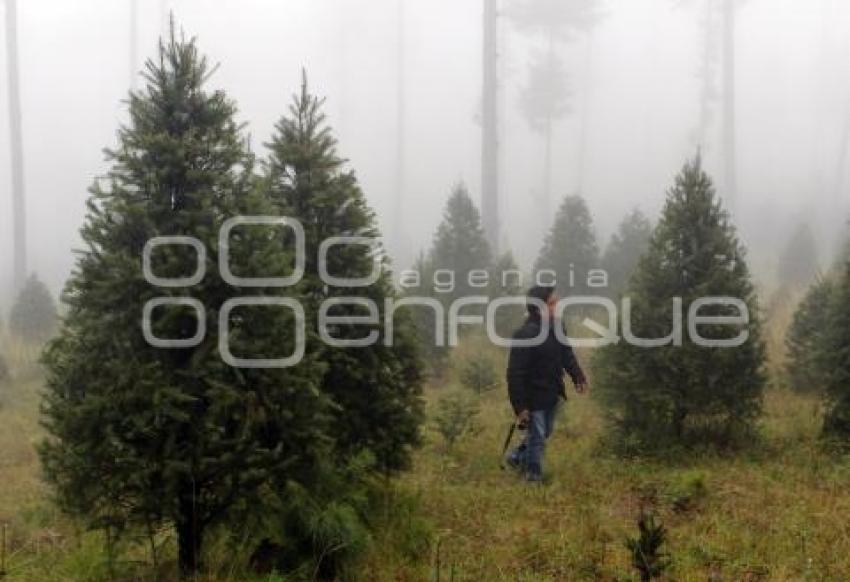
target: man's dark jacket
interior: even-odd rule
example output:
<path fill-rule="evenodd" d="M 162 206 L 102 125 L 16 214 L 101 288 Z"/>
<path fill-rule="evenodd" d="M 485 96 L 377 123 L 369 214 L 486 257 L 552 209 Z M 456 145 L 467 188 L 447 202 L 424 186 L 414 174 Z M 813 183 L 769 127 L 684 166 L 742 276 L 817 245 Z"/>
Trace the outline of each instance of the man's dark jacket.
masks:
<path fill-rule="evenodd" d="M 565 370 L 575 383 L 583 382 L 585 378 L 572 349 L 567 343 L 561 343 L 556 336 L 555 325 L 562 325 L 561 320 L 550 320 L 548 333 L 542 343 L 530 346 L 511 345 L 507 374 L 509 397 L 516 414 L 524 410 L 544 410 L 556 405 L 559 396 L 566 398 L 563 376 Z M 513 336 L 513 340 L 535 338 L 541 333 L 541 320 L 539 315 L 531 314 Z"/>

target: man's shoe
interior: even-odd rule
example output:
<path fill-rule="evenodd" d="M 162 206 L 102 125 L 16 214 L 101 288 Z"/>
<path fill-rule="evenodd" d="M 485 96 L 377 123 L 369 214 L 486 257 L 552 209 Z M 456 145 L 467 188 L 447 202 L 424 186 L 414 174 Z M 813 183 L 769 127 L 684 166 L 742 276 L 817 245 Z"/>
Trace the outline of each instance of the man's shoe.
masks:
<path fill-rule="evenodd" d="M 512 455 L 507 455 L 505 458 L 505 465 L 509 468 L 513 470 L 518 472 L 522 471 L 523 467 L 521 461 Z"/>
<path fill-rule="evenodd" d="M 529 472 L 525 474 L 525 482 L 532 484 L 538 484 L 543 485 L 543 479 L 542 474 Z"/>

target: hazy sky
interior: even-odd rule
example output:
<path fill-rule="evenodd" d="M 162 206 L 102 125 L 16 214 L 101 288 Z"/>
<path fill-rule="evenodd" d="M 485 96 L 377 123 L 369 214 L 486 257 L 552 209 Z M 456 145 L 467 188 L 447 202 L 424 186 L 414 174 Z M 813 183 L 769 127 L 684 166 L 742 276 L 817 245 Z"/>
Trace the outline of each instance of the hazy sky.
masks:
<path fill-rule="evenodd" d="M 399 47 L 399 0 L 139 0 L 138 61 L 153 55 L 169 11 L 211 60 L 221 64 L 209 87 L 225 89 L 236 101 L 258 153 L 298 87 L 303 66 L 315 91 L 327 97 L 326 112 L 340 139 L 340 153 L 349 160 L 389 235 L 395 197 L 397 76 Z M 846 213 L 848 196 L 837 188 L 850 178 L 837 152 L 850 114 L 850 3 L 845 0 L 741 0 L 736 29 L 737 134 L 740 201 L 736 218 L 760 275 L 769 278 L 776 249 L 797 220 L 817 222 L 824 257 Z M 705 36 L 701 22 L 706 0 L 603 0 L 603 18 L 594 29 L 559 49 L 570 72 L 572 113 L 554 127 L 554 182 L 556 198 L 581 190 L 594 216 L 602 245 L 625 212 L 636 205 L 655 218 L 674 174 L 697 147 L 700 84 L 698 75 Z M 129 0 L 18 0 L 18 11 L 30 255 L 30 266 L 57 292 L 71 267 L 89 183 L 106 169 L 101 148 L 115 145 L 117 125 L 127 117 L 123 100 L 131 83 Z M 452 184 L 463 179 L 477 201 L 480 191 L 481 0 L 404 0 L 405 151 L 405 239 L 389 238 L 388 247 L 405 262 L 429 242 Z M 543 141 L 526 124 L 517 107 L 517 91 L 526 78 L 526 64 L 541 44 L 501 22 L 503 241 L 528 268 L 551 221 L 551 211 L 541 202 Z M 8 299 L 11 274 L 10 192 L 5 38 L 0 59 L 0 302 Z M 720 177 L 720 102 L 704 150 L 707 168 Z"/>

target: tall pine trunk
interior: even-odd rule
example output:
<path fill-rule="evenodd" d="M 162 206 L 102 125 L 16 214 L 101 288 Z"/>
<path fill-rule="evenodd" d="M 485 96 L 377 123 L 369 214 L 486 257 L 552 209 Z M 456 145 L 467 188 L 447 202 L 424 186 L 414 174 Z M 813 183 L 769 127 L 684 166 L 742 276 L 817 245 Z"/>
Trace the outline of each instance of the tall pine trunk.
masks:
<path fill-rule="evenodd" d="M 593 57 L 593 34 L 591 30 L 586 37 L 586 45 L 583 80 L 584 84 L 582 91 L 582 101 L 581 112 L 579 120 L 580 125 L 579 130 L 579 146 L 576 181 L 578 194 L 585 194 L 585 169 L 587 164 L 588 152 L 588 113 L 591 101 L 590 96 L 592 85 Z"/>
<path fill-rule="evenodd" d="M 129 86 L 134 89 L 136 85 L 138 54 L 137 55 L 138 40 L 138 0 L 130 0 L 130 11 L 129 50 Z"/>
<path fill-rule="evenodd" d="M 481 168 L 481 176 L 482 222 L 492 251 L 498 254 L 499 232 L 499 213 L 498 202 L 499 198 L 498 175 L 498 79 L 497 0 L 484 0 L 483 43 L 482 125 Z"/>
<path fill-rule="evenodd" d="M 737 196 L 736 144 L 735 133 L 736 126 L 735 115 L 735 0 L 724 0 L 723 13 L 723 137 L 723 148 L 725 179 L 725 191 L 721 193 L 732 211 L 738 203 Z"/>
<path fill-rule="evenodd" d="M 552 128 L 553 122 L 550 117 L 546 122 L 544 130 L 544 183 L 543 181 L 545 211 L 549 213 L 553 211 L 552 190 L 552 166 L 551 162 L 552 154 Z"/>
<path fill-rule="evenodd" d="M 179 496 L 179 517 L 176 526 L 178 537 L 178 562 L 181 575 L 190 575 L 196 573 L 199 567 L 199 561 L 203 535 L 203 525 L 198 517 L 198 511 L 195 501 L 195 494 L 192 484 L 188 484 L 185 492 Z"/>
<path fill-rule="evenodd" d="M 844 184 L 845 171 L 848 152 L 850 149 L 850 114 L 845 114 L 845 119 L 843 125 L 839 146 L 834 176 L 834 198 L 835 202 L 840 204 L 844 198 L 845 189 Z"/>
<path fill-rule="evenodd" d="M 24 181 L 24 164 L 21 104 L 20 98 L 17 29 L 17 0 L 6 0 L 6 44 L 7 62 L 11 164 L 13 251 L 13 279 L 14 291 L 20 290 L 26 278 L 27 270 L 26 200 Z"/>
<path fill-rule="evenodd" d="M 714 64 L 716 57 L 715 47 L 716 43 L 716 30 L 714 18 L 714 9 L 713 0 L 705 0 L 704 25 L 704 34 L 702 52 L 700 104 L 700 113 L 697 137 L 697 144 L 703 152 L 707 151 L 707 145 L 710 128 L 712 102 L 715 98 L 715 85 L 716 81 Z"/>
<path fill-rule="evenodd" d="M 543 185 L 544 191 L 545 209 L 547 213 L 553 211 L 552 190 L 552 137 L 554 120 L 551 107 L 546 119 L 544 129 L 544 178 Z M 548 38 L 548 51 L 547 56 L 549 70 L 554 69 L 555 53 L 553 32 L 550 28 Z"/>
<path fill-rule="evenodd" d="M 169 28 L 170 19 L 169 15 L 168 0 L 160 0 L 160 24 L 161 36 L 165 36 Z"/>
<path fill-rule="evenodd" d="M 393 229 L 395 241 L 398 246 L 398 254 L 406 261 L 411 257 L 408 257 L 407 232 L 405 222 L 405 116 L 405 25 L 404 0 L 397 0 L 397 31 L 396 92 L 396 156 Z"/>

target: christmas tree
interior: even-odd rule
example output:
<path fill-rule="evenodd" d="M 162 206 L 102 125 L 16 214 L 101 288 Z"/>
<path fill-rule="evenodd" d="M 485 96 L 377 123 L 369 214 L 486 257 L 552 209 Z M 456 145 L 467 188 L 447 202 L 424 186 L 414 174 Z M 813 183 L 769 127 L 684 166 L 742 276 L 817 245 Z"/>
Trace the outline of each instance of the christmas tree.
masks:
<path fill-rule="evenodd" d="M 850 261 L 840 271 L 839 279 L 834 286 L 825 329 L 817 357 L 820 373 L 818 377 L 824 379 L 824 386 L 827 399 L 827 412 L 824 420 L 823 435 L 829 444 L 843 451 L 850 449 Z"/>
<path fill-rule="evenodd" d="M 473 285 L 470 284 L 470 272 L 489 272 L 491 268 L 492 255 L 483 230 L 479 211 L 472 200 L 465 185 L 460 183 L 455 185 L 445 207 L 442 220 L 436 231 L 428 257 L 430 271 L 445 270 L 454 273 L 454 291 L 436 294 L 447 305 L 456 299 L 477 295 L 487 295 L 486 285 L 480 286 L 476 279 L 477 273 L 473 273 Z M 475 311 L 470 309 L 467 313 Z"/>
<path fill-rule="evenodd" d="M 793 233 L 779 259 L 778 268 L 778 275 L 779 283 L 793 288 L 803 288 L 809 284 L 815 276 L 818 270 L 818 265 L 816 243 L 811 229 L 807 223 L 801 223 Z"/>
<path fill-rule="evenodd" d="M 556 214 L 552 227 L 545 237 L 543 245 L 534 267 L 534 271 L 554 270 L 559 296 L 591 294 L 595 291 L 587 286 L 587 274 L 589 270 L 600 268 L 598 247 L 593 229 L 592 218 L 583 197 L 578 196 L 569 196 L 564 199 Z"/>
<path fill-rule="evenodd" d="M 281 119 L 268 146 L 270 154 L 265 185 L 282 214 L 296 218 L 303 225 L 306 253 L 304 283 L 306 320 L 316 323 L 323 302 L 343 300 L 329 309 L 328 314 L 334 318 L 369 317 L 371 308 L 375 310 L 374 323 L 363 324 L 336 319 L 327 329 L 333 340 L 351 342 L 376 334 L 376 341 L 360 347 L 336 345 L 326 340 L 308 341 L 307 352 L 326 364 L 320 388 L 334 403 L 332 434 L 339 455 L 344 459 L 365 450 L 374 454 L 381 472 L 404 468 L 409 462 L 410 448 L 418 443 L 422 412 L 420 395 L 422 370 L 411 316 L 402 308 L 394 313 L 391 345 L 386 345 L 385 300 L 396 297 L 388 264 L 381 247 L 374 213 L 369 207 L 354 174 L 337 154 L 336 141 L 322 111 L 323 101 L 309 92 L 305 78 L 289 109 L 289 114 Z M 357 286 L 346 283 L 328 284 L 322 280 L 320 268 L 328 275 L 342 279 L 364 278 L 375 272 L 373 280 Z M 350 242 L 329 247 L 320 263 L 320 247 L 332 237 L 361 237 L 361 243 Z M 370 301 L 373 307 L 365 307 L 357 301 Z"/>
<path fill-rule="evenodd" d="M 9 370 L 8 365 L 5 358 L 1 352 L 0 355 L 0 385 L 4 384 L 9 380 L 10 374 Z"/>
<path fill-rule="evenodd" d="M 146 63 L 146 89 L 129 94 L 129 123 L 120 129 L 117 148 L 106 152 L 112 167 L 105 181 L 93 184 L 81 236 L 85 244 L 63 295 L 68 310 L 62 329 L 46 350 L 47 392 L 43 412 L 48 435 L 40 449 L 44 470 L 62 508 L 84 519 L 90 527 L 107 530 L 110 538 L 135 527 L 154 532 L 164 527 L 175 527 L 181 571 L 197 570 L 205 534 L 269 482 L 289 481 L 310 488 L 316 479 L 316 465 L 326 454 L 326 400 L 316 389 L 322 367 L 308 353 L 299 365 L 287 367 L 235 367 L 224 363 L 217 347 L 221 334 L 218 319 L 228 299 L 245 294 L 271 301 L 297 298 L 298 288 L 233 287 L 214 269 L 222 252 L 217 239 L 223 222 L 233 217 L 274 214 L 275 209 L 253 185 L 251 156 L 232 101 L 222 92 L 204 88 L 212 70 L 193 42 L 175 37 L 173 29 L 169 41 L 160 43 L 158 58 Z M 282 358 L 296 350 L 296 318 L 289 307 L 238 307 L 222 325 L 230 330 L 230 351 L 238 358 Z M 281 229 L 243 226 L 230 232 L 229 262 L 241 277 L 273 277 L 289 273 L 294 259 Z M 179 245 L 148 246 L 155 236 L 192 236 L 202 248 Z M 192 310 L 180 305 L 162 305 L 150 311 L 147 324 L 141 324 L 147 301 L 158 298 L 172 302 L 190 299 L 198 302 Z M 174 287 L 154 286 L 150 277 L 194 279 Z M 178 347 L 155 347 L 148 336 L 178 340 Z M 143 256 L 149 246 L 151 275 L 143 274 Z"/>
<path fill-rule="evenodd" d="M 442 321 L 445 328 L 445 316 L 431 306 L 422 304 L 411 307 L 410 311 L 418 344 L 429 374 L 436 376 L 441 376 L 445 370 L 446 359 L 450 351 L 446 341 L 445 329 L 440 333 L 438 322 Z M 433 279 L 434 274 L 433 269 L 424 252 L 420 252 L 410 272 L 417 274 L 417 281 L 407 281 L 403 290 L 405 298 L 419 302 L 426 301 L 438 301 L 434 299 L 435 291 Z M 438 302 L 438 307 L 442 309 L 442 304 Z"/>
<path fill-rule="evenodd" d="M 428 359 L 431 372 L 438 376 L 442 375 L 449 347 L 449 311 L 456 300 L 474 296 L 489 296 L 500 291 L 501 276 L 494 271 L 491 253 L 481 222 L 480 214 L 464 184 L 458 183 L 454 187 L 444 209 L 442 220 L 435 233 L 428 253 L 419 256 L 413 270 L 421 274 L 420 284 L 407 289 L 407 296 L 437 300 L 442 307 L 442 345 L 438 342 L 440 326 L 432 308 L 417 307 L 415 316 L 418 336 Z M 463 315 L 484 316 L 485 309 L 483 305 L 474 304 L 463 307 Z M 459 333 L 470 331 L 468 326 L 459 326 Z"/>
<path fill-rule="evenodd" d="M 668 193 L 662 216 L 651 238 L 648 251 L 640 261 L 627 290 L 632 302 L 630 318 L 624 312 L 621 325 L 630 324 L 630 333 L 639 338 L 666 338 L 674 328 L 675 298 L 681 298 L 684 311 L 697 299 L 711 297 L 731 297 L 743 301 L 749 314 L 747 324 L 702 324 L 696 328 L 701 338 L 730 341 L 745 333 L 746 340 L 736 347 L 702 345 L 691 337 L 690 329 L 682 334 L 680 346 L 674 336 L 656 347 L 643 347 L 625 338 L 600 350 L 595 363 L 597 391 L 614 429 L 615 442 L 627 451 L 634 452 L 710 442 L 720 446 L 732 445 L 751 430 L 760 408 L 763 385 L 764 348 L 760 337 L 756 299 L 742 248 L 698 157 L 684 166 Z M 740 311 L 736 306 L 716 303 L 701 307 L 699 316 L 741 317 Z"/>
<path fill-rule="evenodd" d="M 497 334 L 501 337 L 506 338 L 511 337 L 513 333 L 521 324 L 527 313 L 524 303 L 525 290 L 522 285 L 521 273 L 512 253 L 508 250 L 501 254 L 494 263 L 492 269 L 490 289 L 490 300 L 505 297 L 523 298 L 521 302 L 500 307 L 495 314 L 495 326 Z"/>
<path fill-rule="evenodd" d="M 835 285 L 830 277 L 823 277 L 816 280 L 811 286 L 795 311 L 792 322 L 786 333 L 785 344 L 787 351 L 786 371 L 793 390 L 806 392 L 821 391 L 827 381 L 828 371 L 823 368 L 823 353 L 825 348 L 826 334 L 833 315 L 830 311 Z"/>
<path fill-rule="evenodd" d="M 608 287 L 610 297 L 617 298 L 622 294 L 632 273 L 636 267 L 641 256 L 647 249 L 652 230 L 650 222 L 640 210 L 634 209 L 624 217 L 618 228 L 617 232 L 612 235 L 603 255 L 601 263 L 608 276 Z"/>
<path fill-rule="evenodd" d="M 55 331 L 57 323 L 57 310 L 55 301 L 44 284 L 34 273 L 27 279 L 12 308 L 9 318 L 9 329 L 12 334 L 26 341 L 33 342 L 42 342 L 48 339 Z"/>

